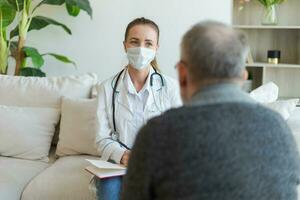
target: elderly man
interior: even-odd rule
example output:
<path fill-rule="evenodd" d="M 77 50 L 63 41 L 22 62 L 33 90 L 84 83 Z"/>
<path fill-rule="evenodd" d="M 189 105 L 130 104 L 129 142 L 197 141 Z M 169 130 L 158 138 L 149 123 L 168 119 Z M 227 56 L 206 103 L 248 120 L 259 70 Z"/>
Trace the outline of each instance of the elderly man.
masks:
<path fill-rule="evenodd" d="M 223 24 L 215 22 L 204 22 L 196 25 L 184 35 L 181 46 L 181 58 L 177 65 L 182 98 L 185 102 L 185 106 L 171 110 L 159 117 L 153 119 L 140 131 L 133 149 L 127 174 L 124 181 L 122 199 L 127 200 L 138 200 L 159 199 L 174 200 L 178 199 L 189 200 L 237 200 L 241 199 L 254 200 L 292 200 L 297 199 L 297 186 L 299 182 L 300 162 L 295 142 L 285 121 L 276 113 L 252 101 L 249 96 L 240 89 L 242 83 L 245 76 L 245 62 L 247 51 L 246 39 L 244 35 Z"/>

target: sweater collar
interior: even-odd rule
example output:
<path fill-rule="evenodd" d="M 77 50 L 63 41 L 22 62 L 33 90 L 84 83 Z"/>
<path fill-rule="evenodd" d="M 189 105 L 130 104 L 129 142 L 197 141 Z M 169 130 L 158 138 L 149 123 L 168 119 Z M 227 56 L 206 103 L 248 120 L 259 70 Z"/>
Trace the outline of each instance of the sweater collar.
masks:
<path fill-rule="evenodd" d="M 255 103 L 255 101 L 250 97 L 248 93 L 244 92 L 239 86 L 239 85 L 232 83 L 218 83 L 216 84 L 212 84 L 202 88 L 198 90 L 187 104 L 188 105 L 201 105 L 212 104 L 223 103 L 240 102 L 251 103 Z"/>

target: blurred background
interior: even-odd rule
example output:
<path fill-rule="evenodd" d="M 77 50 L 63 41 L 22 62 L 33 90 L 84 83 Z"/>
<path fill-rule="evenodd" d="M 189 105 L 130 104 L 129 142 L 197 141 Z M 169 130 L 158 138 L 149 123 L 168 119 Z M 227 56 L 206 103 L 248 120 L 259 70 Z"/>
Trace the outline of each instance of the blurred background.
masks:
<path fill-rule="evenodd" d="M 39 10 L 40 14 L 57 20 L 65 24 L 70 27 L 73 33 L 70 37 L 62 29 L 55 26 L 50 26 L 40 31 L 33 31 L 28 33 L 27 46 L 34 46 L 42 53 L 49 52 L 53 52 L 66 55 L 77 63 L 77 69 L 70 65 L 61 63 L 50 57 L 46 57 L 44 69 L 48 76 L 59 76 L 73 74 L 81 74 L 87 72 L 91 72 L 96 73 L 99 77 L 100 81 L 104 80 L 117 73 L 127 62 L 126 55 L 123 48 L 124 32 L 128 23 L 135 18 L 142 16 L 154 20 L 159 26 L 161 31 L 160 42 L 160 48 L 158 52 L 158 59 L 162 72 L 176 78 L 176 71 L 174 67 L 179 58 L 179 50 L 181 37 L 193 24 L 202 20 L 212 19 L 221 21 L 227 23 L 231 23 L 231 10 L 232 4 L 230 0 L 150 0 L 89 0 L 93 9 L 93 20 L 82 10 L 79 17 L 74 18 L 69 16 L 66 12 L 64 6 L 58 8 L 55 6 L 44 6 Z"/>

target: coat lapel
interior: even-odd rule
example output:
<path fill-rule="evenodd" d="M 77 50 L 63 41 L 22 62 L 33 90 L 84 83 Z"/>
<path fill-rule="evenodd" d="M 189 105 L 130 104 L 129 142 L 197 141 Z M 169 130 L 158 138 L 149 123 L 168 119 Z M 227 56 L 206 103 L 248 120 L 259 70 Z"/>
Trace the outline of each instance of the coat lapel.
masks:
<path fill-rule="evenodd" d="M 129 101 L 128 94 L 128 90 L 125 85 L 124 83 L 124 79 L 126 72 L 127 74 L 127 69 L 126 69 L 121 76 L 119 81 L 118 82 L 117 89 L 116 100 L 118 103 L 119 104 L 124 107 L 132 114 L 132 109 Z"/>

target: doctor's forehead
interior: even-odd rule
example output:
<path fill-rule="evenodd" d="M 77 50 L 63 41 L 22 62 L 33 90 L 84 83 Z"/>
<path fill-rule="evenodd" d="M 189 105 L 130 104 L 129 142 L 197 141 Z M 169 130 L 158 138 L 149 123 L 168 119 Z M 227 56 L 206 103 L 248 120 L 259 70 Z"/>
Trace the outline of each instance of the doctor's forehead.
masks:
<path fill-rule="evenodd" d="M 135 39 L 142 40 L 146 40 L 157 41 L 158 34 L 156 30 L 152 27 L 148 25 L 135 25 L 129 30 L 128 37 L 127 39 L 130 40 Z"/>

